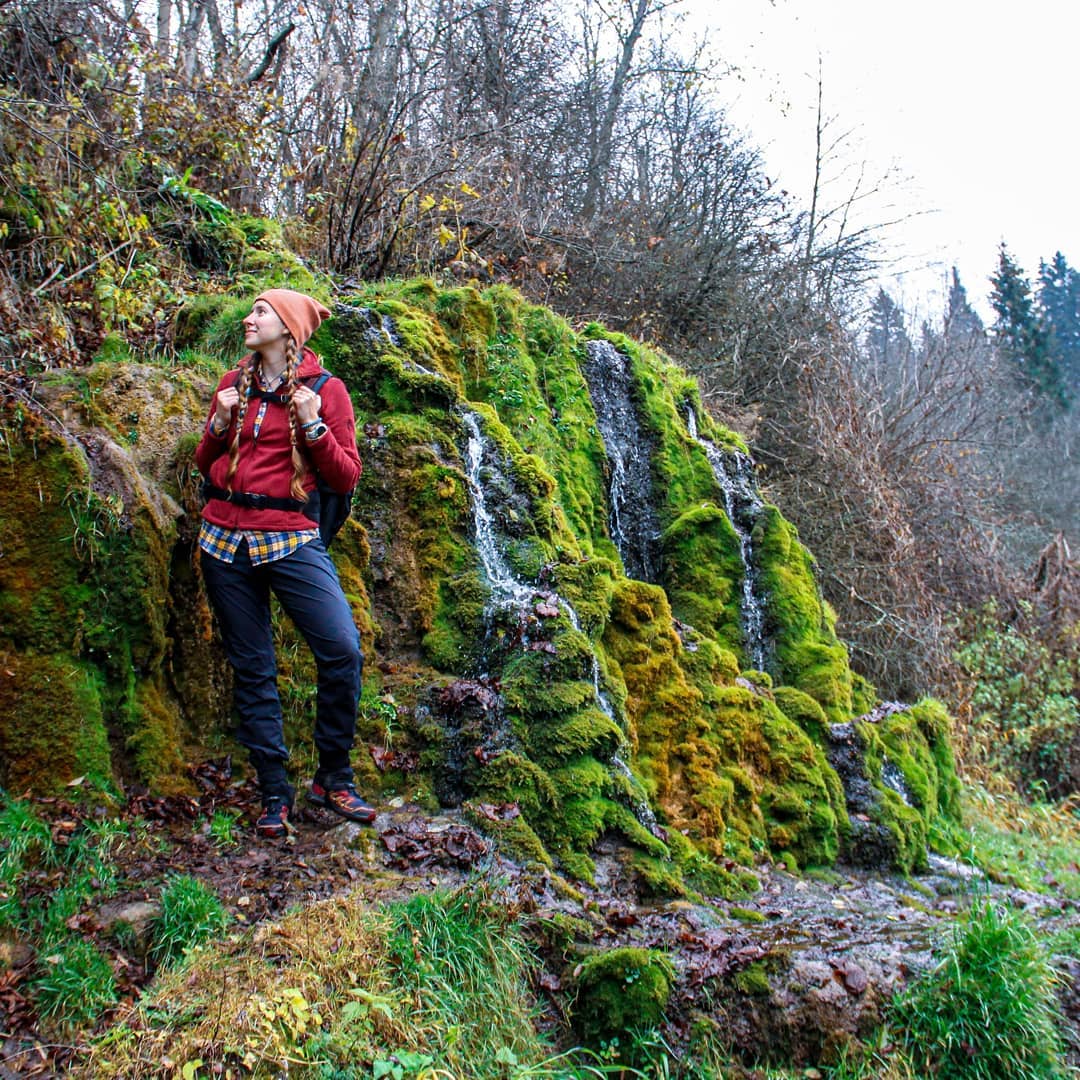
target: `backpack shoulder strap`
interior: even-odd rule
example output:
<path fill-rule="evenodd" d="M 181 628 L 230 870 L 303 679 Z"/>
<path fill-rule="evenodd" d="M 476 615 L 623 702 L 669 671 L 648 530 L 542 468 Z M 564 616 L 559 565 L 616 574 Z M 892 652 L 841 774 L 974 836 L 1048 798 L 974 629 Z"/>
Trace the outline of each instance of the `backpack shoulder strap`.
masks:
<path fill-rule="evenodd" d="M 318 393 L 328 380 L 333 377 L 331 372 L 321 368 L 317 376 L 309 376 L 308 379 L 314 379 L 309 384 L 313 392 Z"/>
<path fill-rule="evenodd" d="M 275 391 L 265 391 L 253 385 L 249 389 L 248 396 L 258 398 L 280 404 L 287 404 L 287 398 L 282 394 Z M 304 377 L 303 382 L 311 388 L 317 394 L 328 380 L 333 377 L 331 372 L 321 368 L 317 374 Z M 224 385 L 229 386 L 238 386 L 241 376 L 237 368 L 237 374 L 235 379 Z"/>

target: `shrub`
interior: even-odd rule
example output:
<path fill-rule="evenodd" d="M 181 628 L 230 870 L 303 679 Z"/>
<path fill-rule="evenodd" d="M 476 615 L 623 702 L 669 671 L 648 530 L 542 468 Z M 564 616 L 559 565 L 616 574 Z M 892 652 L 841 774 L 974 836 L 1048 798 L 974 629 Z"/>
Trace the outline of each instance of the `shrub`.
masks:
<path fill-rule="evenodd" d="M 1076 681 L 1080 663 L 1080 626 L 1071 626 L 1052 634 L 1034 618 L 1030 605 L 1022 605 L 1018 618 L 1006 622 L 992 603 L 974 616 L 965 644 L 955 656 L 970 681 L 971 739 L 977 756 L 990 766 L 1002 769 L 1025 789 L 1038 779 L 1052 796 L 1065 796 L 1077 787 L 1073 748 L 1080 744 L 1080 687 Z"/>
<path fill-rule="evenodd" d="M 1062 1063 L 1061 1015 L 1055 994 L 1056 974 L 1029 924 L 1019 914 L 981 899 L 957 928 L 938 965 L 910 986 L 896 1001 L 893 1015 L 900 1029 L 899 1042 L 908 1052 L 918 1074 L 946 1080 L 1052 1080 L 1070 1075 Z"/>

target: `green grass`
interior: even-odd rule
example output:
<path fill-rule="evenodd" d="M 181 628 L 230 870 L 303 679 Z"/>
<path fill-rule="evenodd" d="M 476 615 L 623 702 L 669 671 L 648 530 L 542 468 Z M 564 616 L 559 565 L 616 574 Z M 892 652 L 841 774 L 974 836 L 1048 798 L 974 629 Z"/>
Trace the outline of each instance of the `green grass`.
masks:
<path fill-rule="evenodd" d="M 963 822 L 966 827 L 968 850 L 961 852 L 994 879 L 1031 890 L 1080 900 L 1080 799 L 1074 797 L 1057 805 L 1026 801 L 1007 789 L 993 789 L 970 782 L 964 788 Z"/>
<path fill-rule="evenodd" d="M 58 1021 L 64 1027 L 78 1027 L 93 1022 L 103 1010 L 116 1002 L 117 997 L 113 970 L 108 960 L 93 943 L 81 937 L 69 935 L 59 941 L 54 949 L 48 950 L 38 958 L 39 974 L 31 983 L 35 1004 L 42 1019 Z"/>
<path fill-rule="evenodd" d="M 900 1045 L 907 1051 L 919 1074 L 946 1080 L 1053 1080 L 1071 1075 L 1062 1062 L 1061 1015 L 1055 992 L 1057 978 L 1044 947 L 1029 924 L 1019 914 L 985 899 L 976 901 L 965 920 L 955 926 L 953 937 L 934 968 L 916 981 L 894 1003 L 893 1017 Z"/>
<path fill-rule="evenodd" d="M 503 907 L 492 901 L 487 889 L 479 888 L 419 895 L 391 909 L 391 926 L 387 942 L 387 957 L 404 992 L 415 1001 L 415 1018 L 427 1032 L 427 1046 L 440 1066 L 458 1075 L 470 1075 L 478 1079 L 503 1076 L 505 1064 L 535 1061 L 540 1044 L 533 1021 L 535 1011 L 528 982 L 536 961 Z"/>
<path fill-rule="evenodd" d="M 117 879 L 110 854 L 126 835 L 126 826 L 109 820 L 85 823 L 66 835 L 66 843 L 58 844 L 47 824 L 26 801 L 9 799 L 0 806 L 0 929 L 9 928 L 36 947 L 35 974 L 28 984 L 33 1003 L 42 1020 L 66 1031 L 90 1024 L 118 999 L 112 965 L 95 944 L 70 927 L 70 923 L 88 904 L 114 892 Z"/>
<path fill-rule="evenodd" d="M 35 815 L 29 805 L 19 800 L 10 800 L 0 807 L 0 929 L 21 927 L 25 920 L 25 906 L 21 893 L 21 878 L 30 867 L 55 864 L 57 853 L 47 824 Z"/>
<path fill-rule="evenodd" d="M 237 846 L 239 840 L 237 828 L 238 811 L 230 810 L 214 810 L 207 825 L 208 834 L 215 845 L 221 851 Z"/>
<path fill-rule="evenodd" d="M 197 879 L 184 875 L 178 875 L 168 880 L 161 894 L 161 912 L 152 925 L 150 954 L 161 968 L 178 962 L 195 946 L 221 933 L 227 925 L 228 917 L 219 899 L 211 889 Z"/>

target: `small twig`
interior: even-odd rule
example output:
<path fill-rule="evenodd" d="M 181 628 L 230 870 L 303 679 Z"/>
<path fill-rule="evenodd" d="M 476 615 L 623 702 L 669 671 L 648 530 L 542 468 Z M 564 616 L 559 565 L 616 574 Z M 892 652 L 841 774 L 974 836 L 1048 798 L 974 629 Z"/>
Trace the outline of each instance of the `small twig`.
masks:
<path fill-rule="evenodd" d="M 52 272 L 47 279 L 38 286 L 34 291 L 32 295 L 37 295 L 46 288 L 53 279 L 60 273 L 64 265 L 62 262 L 57 264 Z"/>
<path fill-rule="evenodd" d="M 129 239 L 74 273 L 62 279 L 57 285 L 65 285 L 79 278 L 94 269 L 101 263 L 134 243 L 134 239 Z M 36 296 L 45 290 L 55 276 L 56 270 L 49 278 L 35 289 L 31 295 Z"/>

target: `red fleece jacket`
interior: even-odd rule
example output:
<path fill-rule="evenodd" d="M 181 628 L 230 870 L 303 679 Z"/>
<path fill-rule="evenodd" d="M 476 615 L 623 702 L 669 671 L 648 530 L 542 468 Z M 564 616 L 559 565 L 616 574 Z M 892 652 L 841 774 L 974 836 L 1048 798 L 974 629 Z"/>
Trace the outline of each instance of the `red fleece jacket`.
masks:
<path fill-rule="evenodd" d="M 240 436 L 238 469 L 232 480 L 232 490 L 289 499 L 292 469 L 287 406 L 269 400 L 257 441 L 251 436 L 261 399 L 251 397 Z M 302 432 L 298 432 L 301 450 L 311 466 L 302 481 L 306 491 L 315 488 L 315 469 L 332 489 L 345 494 L 355 486 L 362 469 L 357 446 L 354 409 L 343 381 L 333 376 L 320 388 L 321 415 L 330 430 L 315 443 L 307 443 Z M 257 509 L 235 505 L 220 499 L 209 499 L 203 511 L 204 520 L 226 528 L 280 531 L 309 529 L 315 526 L 301 511 Z M 212 485 L 224 489 L 229 463 L 228 449 L 235 432 L 235 413 L 227 431 L 219 438 L 212 433 L 210 422 L 215 412 L 212 402 L 202 439 L 196 451 L 196 465 Z M 297 374 L 300 379 L 317 377 L 321 369 L 317 356 L 304 347 Z M 221 378 L 216 391 L 236 383 L 237 374 L 234 370 Z M 247 365 L 251 357 L 244 357 L 239 366 Z"/>

